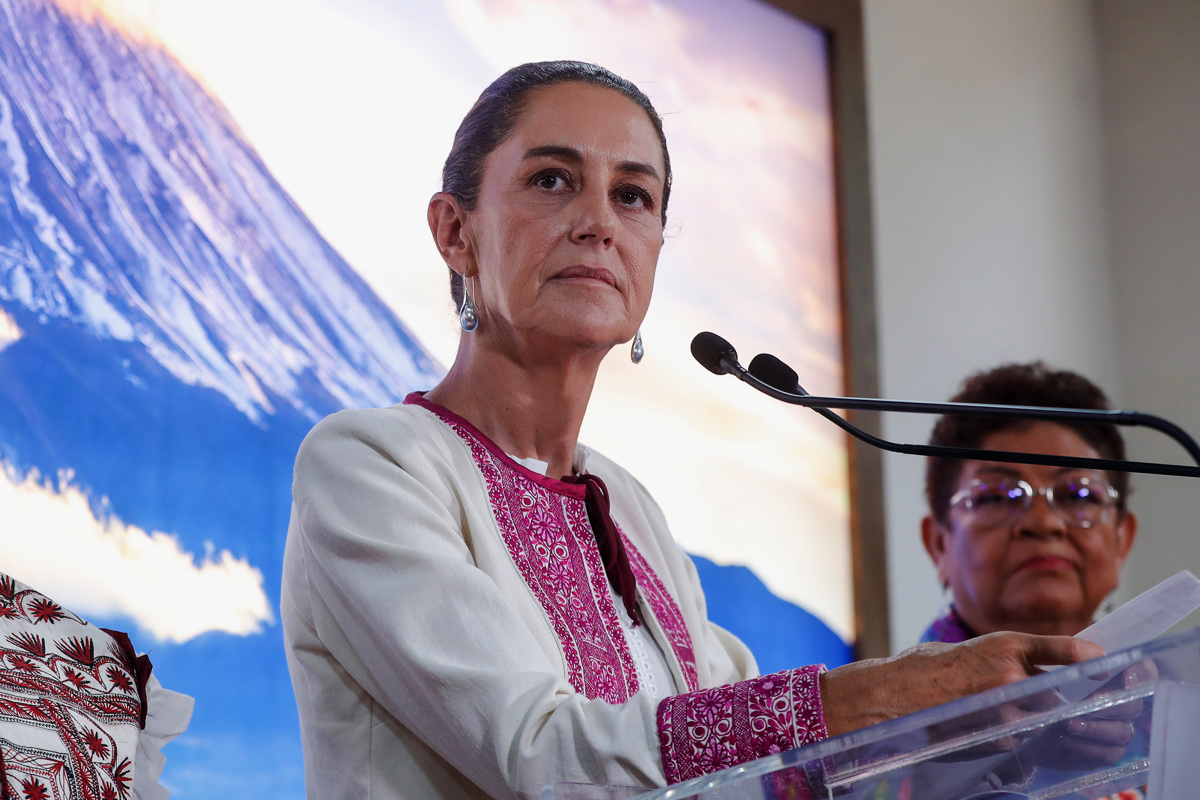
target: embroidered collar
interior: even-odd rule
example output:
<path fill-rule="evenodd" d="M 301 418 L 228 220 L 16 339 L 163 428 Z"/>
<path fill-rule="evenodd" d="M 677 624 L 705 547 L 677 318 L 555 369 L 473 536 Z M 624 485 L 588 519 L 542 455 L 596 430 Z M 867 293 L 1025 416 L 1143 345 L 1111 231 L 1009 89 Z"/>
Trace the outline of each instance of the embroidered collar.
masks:
<path fill-rule="evenodd" d="M 496 525 L 518 571 L 545 612 L 559 640 L 569 680 L 579 693 L 613 703 L 625 702 L 639 687 L 636 671 L 619 618 L 586 504 L 587 486 L 545 477 L 519 464 L 469 422 L 418 394 L 413 392 L 404 403 L 423 407 L 463 440 L 482 475 Z M 626 550 L 638 594 L 648 602 L 648 618 L 660 628 L 674 656 L 684 687 L 693 692 L 699 685 L 696 659 L 691 638 L 679 607 L 658 576 L 614 521 L 614 530 Z"/>
<path fill-rule="evenodd" d="M 584 486 L 565 482 L 548 476 L 526 466 L 506 452 L 469 421 L 440 405 L 426 399 L 425 392 L 412 392 L 403 401 L 405 405 L 415 405 L 426 409 L 452 426 L 466 432 L 472 437 L 493 456 L 525 477 L 554 492 L 581 500 L 585 497 L 586 490 Z M 586 461 L 587 449 L 577 445 L 576 466 L 582 469 Z"/>

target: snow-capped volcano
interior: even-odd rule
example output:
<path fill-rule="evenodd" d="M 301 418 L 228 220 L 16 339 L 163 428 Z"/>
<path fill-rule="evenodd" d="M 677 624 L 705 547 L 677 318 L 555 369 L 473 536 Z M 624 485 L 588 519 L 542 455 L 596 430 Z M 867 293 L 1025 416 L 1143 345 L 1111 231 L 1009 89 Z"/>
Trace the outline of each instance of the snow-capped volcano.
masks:
<path fill-rule="evenodd" d="M 274 179 L 222 107 L 162 48 L 133 42 L 99 16 L 86 18 L 66 12 L 48 0 L 0 0 L 0 302 L 27 307 L 42 319 L 55 318 L 85 326 L 96 338 L 141 343 L 158 363 L 184 383 L 218 390 L 252 421 L 273 413 L 277 402 L 287 403 L 310 420 L 341 407 L 388 404 L 435 379 L 439 369 L 411 334 L 322 237 Z"/>

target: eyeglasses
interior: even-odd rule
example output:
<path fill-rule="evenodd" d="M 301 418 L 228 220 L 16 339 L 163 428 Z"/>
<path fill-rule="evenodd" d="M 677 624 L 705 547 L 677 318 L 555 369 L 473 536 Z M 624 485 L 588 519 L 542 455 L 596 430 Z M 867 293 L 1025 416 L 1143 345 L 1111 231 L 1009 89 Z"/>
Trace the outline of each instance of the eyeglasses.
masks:
<path fill-rule="evenodd" d="M 1063 478 L 1050 487 L 1034 489 L 1026 481 L 1015 478 L 977 479 L 950 498 L 949 508 L 960 506 L 971 514 L 973 523 L 986 527 L 1010 524 L 1024 516 L 1030 510 L 1034 496 L 1044 495 L 1050 509 L 1059 513 L 1071 527 L 1088 528 L 1111 521 L 1119 496 L 1118 491 L 1104 480 L 1086 476 Z"/>

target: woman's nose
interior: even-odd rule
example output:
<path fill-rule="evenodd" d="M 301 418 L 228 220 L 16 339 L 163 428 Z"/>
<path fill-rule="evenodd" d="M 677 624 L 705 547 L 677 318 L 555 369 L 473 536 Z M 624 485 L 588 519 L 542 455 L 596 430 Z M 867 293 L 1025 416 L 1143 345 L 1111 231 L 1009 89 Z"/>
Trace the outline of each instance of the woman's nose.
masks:
<path fill-rule="evenodd" d="M 1060 537 L 1066 535 L 1068 527 L 1067 521 L 1059 511 L 1051 506 L 1045 495 L 1039 495 L 1034 497 L 1030 506 L 1015 522 L 1016 531 L 1019 535 L 1040 538 Z"/>
<path fill-rule="evenodd" d="M 572 240 L 581 244 L 595 241 L 605 247 L 612 245 L 616 229 L 616 217 L 606 191 L 596 188 L 581 192 L 576 202 L 579 214 L 572 233 Z"/>

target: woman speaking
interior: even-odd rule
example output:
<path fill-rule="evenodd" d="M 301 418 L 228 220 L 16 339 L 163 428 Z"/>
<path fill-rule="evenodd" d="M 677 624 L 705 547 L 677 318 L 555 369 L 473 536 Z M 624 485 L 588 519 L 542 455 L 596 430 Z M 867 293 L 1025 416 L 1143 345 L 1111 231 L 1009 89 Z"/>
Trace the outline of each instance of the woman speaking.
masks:
<path fill-rule="evenodd" d="M 1002 633 L 955 645 L 927 644 L 885 660 L 859 662 L 827 672 L 815 665 L 759 677 L 748 648 L 708 620 L 696 573 L 647 490 L 619 466 L 576 441 L 600 363 L 612 347 L 632 341 L 631 358 L 641 359 L 640 324 L 649 306 L 671 185 L 671 168 L 660 119 L 642 91 L 604 69 L 571 61 L 517 66 L 487 88 L 461 124 L 427 215 L 434 241 L 448 268 L 463 330 L 455 361 L 442 383 L 391 408 L 340 412 L 316 425 L 299 450 L 285 558 L 281 609 L 289 664 L 300 712 L 309 798 L 534 798 L 545 785 L 560 781 L 659 787 L 1033 675 L 1038 664 L 1066 664 L 1101 654 L 1099 647 L 1068 638 Z"/>

